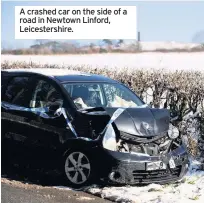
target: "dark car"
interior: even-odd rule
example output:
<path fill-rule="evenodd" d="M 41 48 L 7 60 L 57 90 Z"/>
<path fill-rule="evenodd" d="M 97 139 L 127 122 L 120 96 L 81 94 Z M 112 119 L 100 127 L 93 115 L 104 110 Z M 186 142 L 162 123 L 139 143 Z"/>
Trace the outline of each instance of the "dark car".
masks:
<path fill-rule="evenodd" d="M 186 150 L 179 135 L 179 131 L 170 123 L 170 115 L 168 110 L 162 109 L 151 108 L 144 103 L 140 98 L 124 85 L 107 77 L 83 73 L 74 71 L 50 69 L 26 69 L 20 70 L 5 70 L 1 72 L 2 76 L 2 100 L 1 104 L 2 110 L 2 152 L 8 160 L 18 160 L 18 157 L 31 163 L 30 167 L 34 167 L 40 163 L 51 170 L 58 170 L 63 174 L 66 181 L 74 186 L 81 186 L 89 183 L 97 178 L 111 183 L 122 184 L 134 184 L 165 183 L 181 179 L 188 169 L 188 158 Z"/>

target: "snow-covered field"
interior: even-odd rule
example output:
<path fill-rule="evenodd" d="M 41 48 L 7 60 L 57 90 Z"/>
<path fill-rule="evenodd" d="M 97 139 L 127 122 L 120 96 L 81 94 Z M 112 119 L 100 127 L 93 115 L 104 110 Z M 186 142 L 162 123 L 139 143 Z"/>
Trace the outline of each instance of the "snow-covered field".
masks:
<path fill-rule="evenodd" d="M 100 54 L 78 55 L 1 55 L 1 62 L 9 61 L 9 63 L 16 62 L 24 62 L 28 63 L 31 62 L 43 65 L 44 64 L 56 65 L 63 66 L 70 66 L 68 65 L 77 66 L 82 65 L 86 66 L 90 66 L 96 68 L 104 68 L 104 67 L 112 69 L 115 68 L 120 69 L 126 67 L 135 69 L 140 68 L 147 68 L 151 69 L 153 68 L 171 70 L 173 71 L 178 70 L 191 70 L 204 71 L 204 52 L 184 53 L 155 53 L 150 53 L 128 54 Z"/>

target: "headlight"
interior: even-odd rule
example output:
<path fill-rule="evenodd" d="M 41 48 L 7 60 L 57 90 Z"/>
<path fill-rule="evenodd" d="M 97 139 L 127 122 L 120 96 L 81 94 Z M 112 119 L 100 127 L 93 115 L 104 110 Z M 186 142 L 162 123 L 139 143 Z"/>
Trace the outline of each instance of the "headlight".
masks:
<path fill-rule="evenodd" d="M 171 139 L 174 139 L 178 137 L 179 136 L 179 132 L 178 128 L 174 126 L 171 124 L 169 126 L 168 134 Z"/>
<path fill-rule="evenodd" d="M 103 138 L 103 142 L 102 140 L 103 146 L 104 148 L 112 151 L 116 151 L 117 147 L 116 139 L 116 135 L 112 125 L 109 125 L 107 129 Z"/>

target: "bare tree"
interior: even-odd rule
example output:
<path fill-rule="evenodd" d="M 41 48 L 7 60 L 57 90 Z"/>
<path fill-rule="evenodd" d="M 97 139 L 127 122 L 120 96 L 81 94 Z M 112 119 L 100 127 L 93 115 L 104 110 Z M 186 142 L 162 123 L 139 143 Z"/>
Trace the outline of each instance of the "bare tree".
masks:
<path fill-rule="evenodd" d="M 119 39 L 117 43 L 119 45 L 123 44 L 124 42 L 124 40 L 123 39 Z"/>
<path fill-rule="evenodd" d="M 112 40 L 108 39 L 103 39 L 103 42 L 107 44 L 108 45 L 112 45 L 113 44 Z"/>

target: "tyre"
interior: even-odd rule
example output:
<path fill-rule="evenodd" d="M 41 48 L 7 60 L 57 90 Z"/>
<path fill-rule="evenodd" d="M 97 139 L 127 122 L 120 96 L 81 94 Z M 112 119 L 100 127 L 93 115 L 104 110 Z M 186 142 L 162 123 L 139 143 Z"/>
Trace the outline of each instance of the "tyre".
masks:
<path fill-rule="evenodd" d="M 66 183 L 76 188 L 79 188 L 88 185 L 92 182 L 94 176 L 94 168 L 90 158 L 86 152 L 75 150 L 73 151 L 68 151 L 64 157 L 64 179 L 66 179 Z"/>

